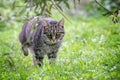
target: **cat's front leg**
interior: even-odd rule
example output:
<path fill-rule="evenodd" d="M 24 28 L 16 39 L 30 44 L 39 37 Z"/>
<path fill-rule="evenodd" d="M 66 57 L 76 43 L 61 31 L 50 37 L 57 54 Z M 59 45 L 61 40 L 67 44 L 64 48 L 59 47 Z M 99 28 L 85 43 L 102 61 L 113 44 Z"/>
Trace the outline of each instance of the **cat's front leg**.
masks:
<path fill-rule="evenodd" d="M 55 63 L 56 61 L 56 60 L 58 53 L 56 52 L 52 52 L 54 53 L 50 53 L 47 55 L 48 57 L 50 65 L 51 63 Z"/>
<path fill-rule="evenodd" d="M 34 51 L 33 61 L 35 65 L 42 66 L 43 64 L 44 55 L 41 53 L 39 52 L 41 51 Z"/>
<path fill-rule="evenodd" d="M 39 66 L 43 66 L 43 61 L 44 57 L 42 57 L 34 56 L 33 59 L 34 64 Z"/>
<path fill-rule="evenodd" d="M 23 52 L 25 56 L 28 56 L 28 46 L 27 45 L 23 45 L 22 48 Z"/>

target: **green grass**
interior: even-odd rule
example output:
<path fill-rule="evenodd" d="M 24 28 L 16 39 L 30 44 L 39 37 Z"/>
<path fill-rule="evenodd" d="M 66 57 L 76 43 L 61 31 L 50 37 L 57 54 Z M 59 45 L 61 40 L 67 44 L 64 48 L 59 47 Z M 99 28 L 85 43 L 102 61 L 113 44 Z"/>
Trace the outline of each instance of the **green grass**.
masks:
<path fill-rule="evenodd" d="M 44 64 L 43 68 L 40 68 L 33 65 L 32 56 L 32 54 L 29 54 L 29 56 L 25 57 L 22 52 L 20 46 L 21 48 L 21 46 L 18 40 L 18 36 L 21 29 L 22 24 L 20 23 L 9 25 L 11 28 L 7 30 L 3 31 L 0 32 L 0 73 L 0 80 L 119 80 L 120 78 L 120 24 L 113 24 L 110 19 L 106 17 L 96 18 L 90 17 L 92 18 L 82 18 L 78 16 L 76 17 L 69 17 L 72 23 L 72 24 L 65 20 L 65 29 L 66 33 L 63 44 L 59 52 L 59 55 L 56 64 L 49 65 L 47 57 L 45 57 Z M 60 17 L 54 16 L 53 17 L 57 19 L 59 18 L 60 20 Z"/>

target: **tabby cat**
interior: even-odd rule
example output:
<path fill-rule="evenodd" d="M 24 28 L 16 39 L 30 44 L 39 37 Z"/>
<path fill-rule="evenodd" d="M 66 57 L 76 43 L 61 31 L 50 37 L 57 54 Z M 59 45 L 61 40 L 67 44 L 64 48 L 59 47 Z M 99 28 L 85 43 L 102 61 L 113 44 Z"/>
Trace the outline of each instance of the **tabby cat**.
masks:
<path fill-rule="evenodd" d="M 34 18 L 30 21 L 24 24 L 23 28 L 20 34 L 20 37 L 19 38 L 22 45 L 22 50 L 23 48 L 24 55 L 28 55 L 28 48 L 30 48 L 30 46 L 34 53 L 33 56 L 34 63 L 40 66 L 44 64 L 43 63 L 44 55 L 47 55 L 50 62 L 51 64 L 51 62 L 56 60 L 58 53 L 58 51 L 62 43 L 63 38 L 65 33 L 64 28 L 64 19 L 61 19 L 59 22 L 51 18 L 39 17 L 39 19 L 35 18 Z M 33 25 L 34 22 L 35 24 L 36 22 L 37 26 Z M 28 23 L 31 23 L 29 26 Z M 27 32 L 29 33 L 26 33 Z"/>

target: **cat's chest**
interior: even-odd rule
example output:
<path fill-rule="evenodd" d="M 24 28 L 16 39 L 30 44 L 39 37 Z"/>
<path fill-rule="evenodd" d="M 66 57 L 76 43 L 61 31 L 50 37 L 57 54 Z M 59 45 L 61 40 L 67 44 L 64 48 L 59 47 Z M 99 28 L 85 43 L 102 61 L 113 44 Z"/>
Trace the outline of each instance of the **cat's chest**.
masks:
<path fill-rule="evenodd" d="M 46 54 L 52 53 L 58 51 L 58 50 L 60 46 L 59 44 L 53 45 L 49 45 L 44 43 L 38 48 L 42 51 L 40 52 Z"/>

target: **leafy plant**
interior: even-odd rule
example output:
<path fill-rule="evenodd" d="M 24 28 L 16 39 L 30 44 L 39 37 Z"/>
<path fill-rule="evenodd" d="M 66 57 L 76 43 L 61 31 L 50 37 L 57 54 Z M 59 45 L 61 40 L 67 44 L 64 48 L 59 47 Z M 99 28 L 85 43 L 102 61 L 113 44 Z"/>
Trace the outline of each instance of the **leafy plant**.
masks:
<path fill-rule="evenodd" d="M 119 16 L 118 15 L 120 14 L 119 12 L 120 8 L 119 5 L 120 5 L 120 1 L 119 0 L 107 0 L 105 1 L 105 0 L 102 0 L 100 1 L 101 3 L 98 2 L 97 0 L 95 0 L 96 3 L 105 10 L 105 13 L 103 14 L 105 16 L 105 15 L 108 15 L 112 17 L 112 21 L 113 21 L 113 23 L 117 23 L 120 22 L 119 20 Z M 103 5 L 105 5 L 103 6 Z M 104 7 L 104 6 L 106 6 Z M 105 8 L 105 7 L 107 7 Z M 102 3 L 102 4 L 101 4 Z M 112 16 L 111 15 L 112 15 Z"/>

